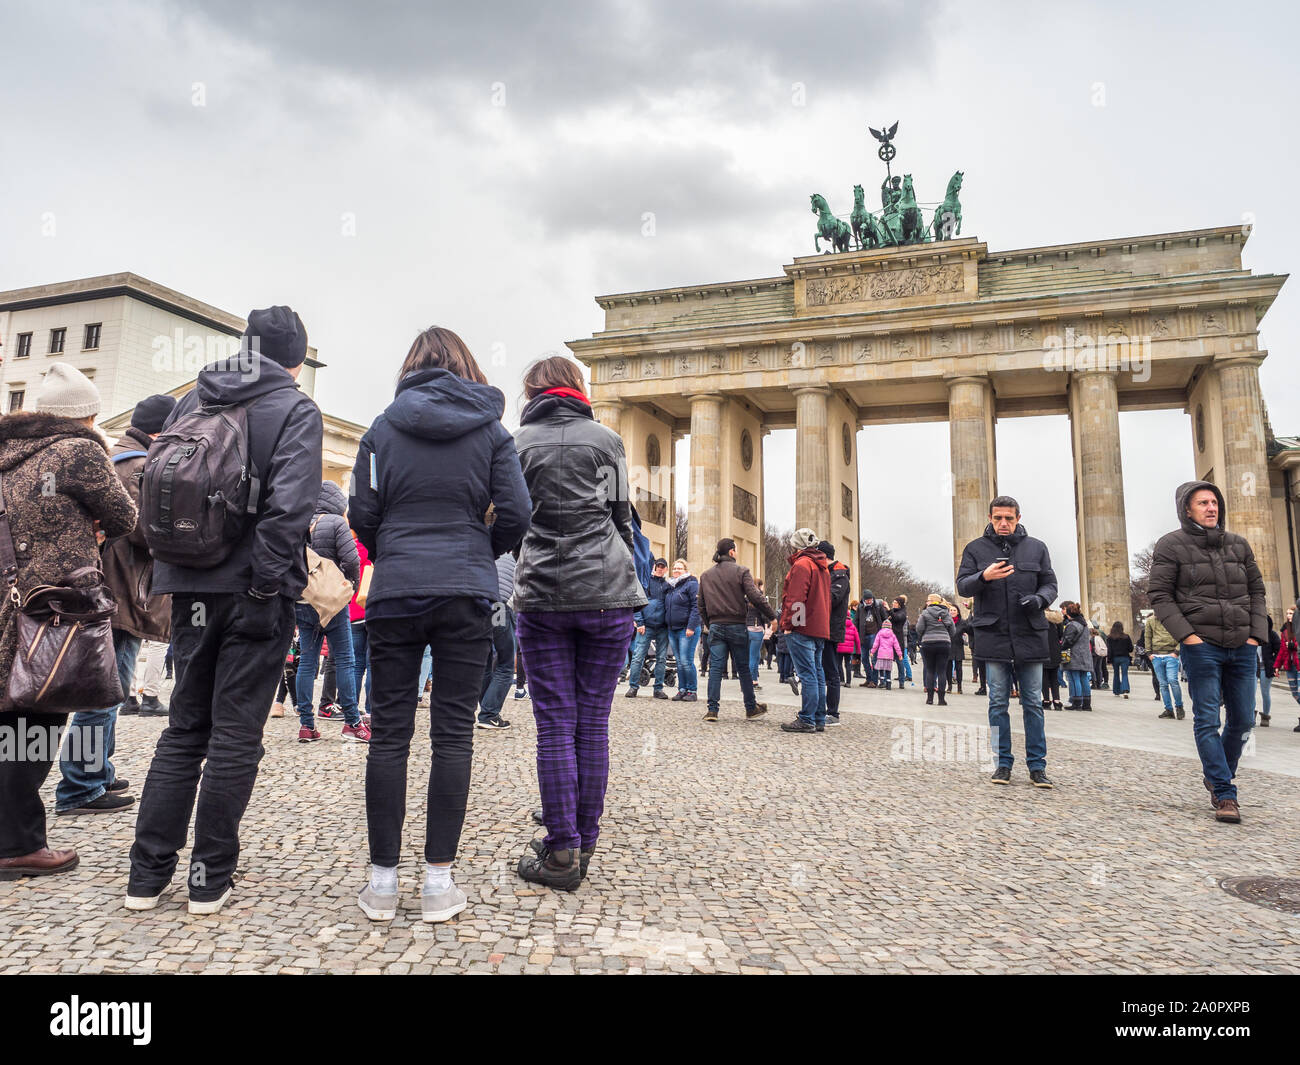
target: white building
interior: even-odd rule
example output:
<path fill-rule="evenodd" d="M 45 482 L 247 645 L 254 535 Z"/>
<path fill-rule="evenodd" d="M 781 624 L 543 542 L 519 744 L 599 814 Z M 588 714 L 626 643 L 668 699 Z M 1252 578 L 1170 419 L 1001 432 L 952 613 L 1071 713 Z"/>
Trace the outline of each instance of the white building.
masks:
<path fill-rule="evenodd" d="M 237 350 L 246 320 L 129 272 L 0 292 L 0 413 L 32 408 L 43 375 L 55 359 L 74 366 L 95 381 L 104 402 L 100 425 L 112 436 L 123 430 L 137 401 L 157 393 L 185 394 L 203 366 Z M 325 414 L 324 472 L 328 478 L 345 485 L 364 427 Z M 317 370 L 323 368 L 311 346 L 298 385 L 313 397 Z"/>

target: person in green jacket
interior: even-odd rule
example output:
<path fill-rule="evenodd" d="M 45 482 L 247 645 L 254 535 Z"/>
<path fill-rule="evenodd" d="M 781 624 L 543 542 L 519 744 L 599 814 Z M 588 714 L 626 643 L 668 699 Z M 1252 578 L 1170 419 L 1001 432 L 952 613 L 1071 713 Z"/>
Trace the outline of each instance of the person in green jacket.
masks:
<path fill-rule="evenodd" d="M 1153 613 L 1146 621 L 1144 631 L 1146 649 L 1151 661 L 1153 672 L 1159 682 L 1160 692 L 1165 710 L 1158 716 L 1163 719 L 1184 719 L 1185 715 L 1179 681 L 1179 644 Z"/>

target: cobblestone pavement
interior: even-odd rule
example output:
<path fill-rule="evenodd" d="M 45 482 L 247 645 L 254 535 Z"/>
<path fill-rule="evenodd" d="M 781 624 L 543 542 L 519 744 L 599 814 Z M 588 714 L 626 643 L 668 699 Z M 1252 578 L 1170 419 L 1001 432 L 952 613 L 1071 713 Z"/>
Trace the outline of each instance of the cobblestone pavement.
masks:
<path fill-rule="evenodd" d="M 854 690 L 842 725 L 819 735 L 783 735 L 784 707 L 747 723 L 737 702 L 725 701 L 718 725 L 702 723 L 703 705 L 616 697 L 612 744 L 613 770 L 601 842 L 588 881 L 574 894 L 552 893 L 517 880 L 513 867 L 533 832 L 528 810 L 536 804 L 530 704 L 508 700 L 509 733 L 476 732 L 472 793 L 456 878 L 470 895 L 470 908 L 452 922 L 432 927 L 417 919 L 426 745 L 413 761 L 400 910 L 392 925 L 370 925 L 353 901 L 365 878 L 364 748 L 338 740 L 339 723 L 326 723 L 322 743 L 299 746 L 294 716 L 269 721 L 262 770 L 243 829 L 242 878 L 225 913 L 206 919 L 186 915 L 181 880 L 157 911 L 137 915 L 121 909 L 135 814 L 49 819 L 52 846 L 77 845 L 83 862 L 72 875 L 0 884 L 0 972 L 852 972 L 1294 972 L 1300 970 L 1300 917 L 1235 900 L 1216 885 L 1225 876 L 1300 876 L 1300 789 L 1291 777 L 1244 766 L 1240 775 L 1243 825 L 1216 824 L 1195 767 L 1186 757 L 1051 736 L 1052 792 L 1029 786 L 1019 736 L 1013 786 L 989 786 L 987 762 L 970 754 L 965 723 L 927 724 L 920 695 Z M 119 773 L 141 783 L 162 720 L 127 716 L 119 723 Z"/>

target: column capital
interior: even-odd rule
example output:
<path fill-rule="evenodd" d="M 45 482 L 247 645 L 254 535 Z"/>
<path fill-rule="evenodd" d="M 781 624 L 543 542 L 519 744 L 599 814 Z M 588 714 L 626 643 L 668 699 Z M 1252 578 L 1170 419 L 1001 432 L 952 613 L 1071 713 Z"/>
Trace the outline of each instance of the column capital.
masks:
<path fill-rule="evenodd" d="M 945 375 L 944 380 L 949 389 L 962 384 L 973 384 L 992 388 L 992 378 L 986 374 L 957 374 L 955 375 Z"/>
<path fill-rule="evenodd" d="M 1260 367 L 1267 353 L 1253 352 L 1251 353 L 1236 353 L 1229 355 L 1216 357 L 1211 364 L 1217 370 L 1239 366 L 1249 366 Z"/>
<path fill-rule="evenodd" d="M 810 393 L 822 394 L 829 395 L 832 390 L 830 386 L 826 384 L 805 384 L 792 387 L 791 392 L 795 395 Z"/>
<path fill-rule="evenodd" d="M 714 400 L 721 401 L 724 397 L 723 393 L 714 391 L 701 392 L 691 393 L 687 395 L 689 401 L 693 406 L 697 401 L 710 400 Z"/>

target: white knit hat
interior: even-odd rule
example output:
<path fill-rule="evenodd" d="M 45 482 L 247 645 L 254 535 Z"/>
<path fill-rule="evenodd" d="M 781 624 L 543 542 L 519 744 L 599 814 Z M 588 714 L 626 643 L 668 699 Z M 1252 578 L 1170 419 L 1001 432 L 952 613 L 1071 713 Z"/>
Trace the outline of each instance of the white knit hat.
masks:
<path fill-rule="evenodd" d="M 63 363 L 55 363 L 47 372 L 39 387 L 36 400 L 36 411 L 63 417 L 78 419 L 98 414 L 101 409 L 101 396 L 93 382 L 79 370 Z"/>
<path fill-rule="evenodd" d="M 801 528 L 794 531 L 789 538 L 789 542 L 792 547 L 797 550 L 802 550 L 814 547 L 820 542 L 818 537 L 814 531 L 808 528 Z"/>

